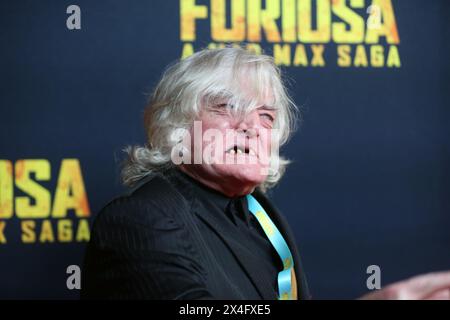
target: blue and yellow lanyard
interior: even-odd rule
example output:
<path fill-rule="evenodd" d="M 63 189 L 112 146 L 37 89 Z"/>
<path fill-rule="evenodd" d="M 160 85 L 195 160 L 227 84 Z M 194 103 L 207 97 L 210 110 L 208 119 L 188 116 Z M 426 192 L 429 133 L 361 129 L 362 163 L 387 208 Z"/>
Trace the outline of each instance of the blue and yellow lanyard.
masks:
<path fill-rule="evenodd" d="M 297 300 L 297 292 L 295 275 L 293 258 L 289 248 L 286 242 L 281 234 L 264 209 L 252 195 L 246 195 L 247 199 L 249 211 L 253 214 L 261 226 L 264 232 L 275 249 L 283 263 L 283 270 L 278 273 L 278 280 L 279 300 Z"/>

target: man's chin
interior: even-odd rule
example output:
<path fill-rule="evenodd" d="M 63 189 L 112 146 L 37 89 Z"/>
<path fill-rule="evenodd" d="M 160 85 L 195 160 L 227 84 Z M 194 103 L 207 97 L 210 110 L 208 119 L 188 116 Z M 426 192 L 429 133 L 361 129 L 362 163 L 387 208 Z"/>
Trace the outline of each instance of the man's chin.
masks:
<path fill-rule="evenodd" d="M 256 186 L 262 183 L 268 177 L 263 174 L 264 170 L 262 166 L 258 165 L 250 165 L 236 164 L 230 165 L 223 164 L 217 165 L 218 172 L 229 180 L 233 180 L 242 185 L 251 185 Z"/>

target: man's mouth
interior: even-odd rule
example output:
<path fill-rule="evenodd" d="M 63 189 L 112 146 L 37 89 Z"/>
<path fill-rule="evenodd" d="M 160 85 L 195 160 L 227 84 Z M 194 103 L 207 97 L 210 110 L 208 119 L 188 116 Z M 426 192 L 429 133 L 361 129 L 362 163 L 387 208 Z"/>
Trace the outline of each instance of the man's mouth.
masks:
<path fill-rule="evenodd" d="M 226 153 L 234 155 L 235 154 L 246 154 L 254 156 L 256 156 L 256 154 L 254 150 L 250 148 L 236 145 L 233 146 L 226 150 Z"/>

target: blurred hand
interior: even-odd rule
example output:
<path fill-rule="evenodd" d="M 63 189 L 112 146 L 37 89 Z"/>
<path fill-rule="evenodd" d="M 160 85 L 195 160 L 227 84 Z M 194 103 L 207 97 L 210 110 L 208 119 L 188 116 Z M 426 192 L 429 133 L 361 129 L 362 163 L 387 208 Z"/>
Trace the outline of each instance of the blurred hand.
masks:
<path fill-rule="evenodd" d="M 358 299 L 369 300 L 450 300 L 450 271 L 443 272 L 435 272 L 413 277 L 409 279 L 392 284 L 363 296 Z"/>

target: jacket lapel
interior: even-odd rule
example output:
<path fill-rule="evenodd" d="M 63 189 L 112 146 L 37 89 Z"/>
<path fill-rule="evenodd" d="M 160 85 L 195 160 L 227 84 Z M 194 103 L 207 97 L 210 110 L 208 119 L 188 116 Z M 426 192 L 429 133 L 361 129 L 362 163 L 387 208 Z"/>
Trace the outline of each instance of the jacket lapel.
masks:
<path fill-rule="evenodd" d="M 275 300 L 277 297 L 273 289 L 267 281 L 258 281 L 257 274 L 260 274 L 259 266 L 254 263 L 250 257 L 249 252 L 243 245 L 244 242 L 239 240 L 235 235 L 227 234 L 219 220 L 214 215 L 208 214 L 208 210 L 197 210 L 196 213 L 209 227 L 213 229 L 227 246 L 236 258 L 263 299 L 268 300 Z"/>

